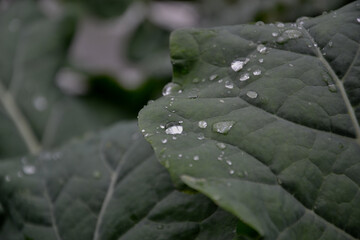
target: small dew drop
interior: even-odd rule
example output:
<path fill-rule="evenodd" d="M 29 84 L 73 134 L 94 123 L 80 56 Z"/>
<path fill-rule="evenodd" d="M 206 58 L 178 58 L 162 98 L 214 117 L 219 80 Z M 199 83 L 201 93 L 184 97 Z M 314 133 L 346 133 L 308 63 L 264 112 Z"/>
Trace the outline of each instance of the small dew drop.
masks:
<path fill-rule="evenodd" d="M 157 229 L 162 230 L 164 228 L 163 224 L 158 224 L 157 227 Z"/>
<path fill-rule="evenodd" d="M 291 67 L 295 66 L 293 64 L 289 63 L 289 66 Z"/>
<path fill-rule="evenodd" d="M 359 17 L 356 19 L 359 24 L 360 22 L 360 17 Z"/>
<path fill-rule="evenodd" d="M 166 125 L 165 133 L 168 134 L 174 135 L 177 134 L 181 134 L 183 131 L 183 127 L 177 123 L 175 122 L 171 122 L 167 124 Z"/>
<path fill-rule="evenodd" d="M 337 89 L 335 84 L 329 84 L 328 87 L 329 91 L 332 92 L 337 92 Z"/>
<path fill-rule="evenodd" d="M 207 127 L 207 122 L 202 120 L 203 121 L 199 121 L 198 124 L 199 127 L 204 129 L 205 128 Z"/>
<path fill-rule="evenodd" d="M 205 138 L 206 137 L 202 134 L 201 134 L 196 138 L 199 140 L 204 140 Z"/>
<path fill-rule="evenodd" d="M 257 92 L 253 91 L 248 91 L 246 94 L 248 97 L 253 99 L 257 98 L 258 94 Z"/>
<path fill-rule="evenodd" d="M 227 146 L 223 143 L 220 142 L 216 143 L 216 145 L 220 150 L 224 150 L 226 147 Z"/>
<path fill-rule="evenodd" d="M 167 143 L 168 140 L 167 139 L 163 139 L 160 141 L 164 144 Z"/>
<path fill-rule="evenodd" d="M 226 160 L 226 162 L 230 167 L 232 164 L 233 163 L 229 160 Z"/>
<path fill-rule="evenodd" d="M 193 158 L 194 161 L 198 161 L 199 160 L 199 156 L 197 155 L 196 154 Z"/>
<path fill-rule="evenodd" d="M 182 154 L 178 154 L 178 157 L 181 158 L 182 158 L 183 155 Z"/>
<path fill-rule="evenodd" d="M 241 75 L 239 79 L 241 81 L 245 81 L 249 79 L 250 77 L 249 73 L 245 73 Z"/>
<path fill-rule="evenodd" d="M 225 87 L 229 89 L 233 89 L 234 87 L 233 83 L 230 81 L 226 81 L 225 83 Z"/>
<path fill-rule="evenodd" d="M 181 87 L 180 85 L 176 83 L 171 82 L 167 84 L 166 84 L 163 89 L 162 91 L 162 95 L 165 96 L 176 93 L 180 93 L 182 90 L 181 91 Z"/>
<path fill-rule="evenodd" d="M 272 32 L 272 36 L 275 37 L 276 37 L 280 34 L 277 32 Z"/>
<path fill-rule="evenodd" d="M 263 44 L 259 44 L 257 47 L 257 51 L 262 54 L 265 54 L 267 51 L 266 45 L 265 47 Z"/>
<path fill-rule="evenodd" d="M 212 129 L 215 132 L 223 134 L 227 134 L 233 126 L 235 123 L 235 121 L 221 121 L 223 122 L 218 122 L 213 124 Z"/>
<path fill-rule="evenodd" d="M 235 171 L 232 169 L 228 172 L 232 175 L 232 173 L 233 175 Z"/>
<path fill-rule="evenodd" d="M 263 63 L 264 61 L 263 57 L 262 59 L 261 57 L 258 61 L 260 62 L 258 63 Z"/>
<path fill-rule="evenodd" d="M 210 81 L 212 81 L 216 79 L 217 77 L 217 75 L 215 73 L 213 76 L 212 74 L 209 78 Z"/>
<path fill-rule="evenodd" d="M 261 70 L 259 69 L 255 69 L 257 70 L 253 71 L 253 75 L 255 76 L 259 76 L 261 74 Z"/>
<path fill-rule="evenodd" d="M 23 171 L 26 175 L 30 175 L 35 174 L 36 170 L 36 167 L 32 165 L 24 165 L 22 169 Z"/>
<path fill-rule="evenodd" d="M 231 67 L 233 71 L 237 72 L 241 70 L 249 61 L 249 58 L 242 58 L 240 59 L 235 60 L 231 63 Z"/>
<path fill-rule="evenodd" d="M 329 47 L 332 47 L 333 46 L 333 42 L 331 40 L 328 44 Z"/>
<path fill-rule="evenodd" d="M 33 104 L 36 110 L 41 111 L 47 110 L 46 109 L 48 105 L 46 98 L 42 96 L 38 96 L 33 99 Z"/>
<path fill-rule="evenodd" d="M 220 103 L 224 103 L 226 102 L 222 99 L 220 99 L 219 101 Z"/>

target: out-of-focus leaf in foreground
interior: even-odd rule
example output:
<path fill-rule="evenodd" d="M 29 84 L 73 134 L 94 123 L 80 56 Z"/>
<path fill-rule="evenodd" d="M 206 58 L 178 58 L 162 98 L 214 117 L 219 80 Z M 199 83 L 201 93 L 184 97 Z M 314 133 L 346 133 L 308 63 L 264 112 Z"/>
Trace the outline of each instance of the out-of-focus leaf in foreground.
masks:
<path fill-rule="evenodd" d="M 216 203 L 237 216 L 244 223 L 266 239 L 360 239 L 360 233 L 360 144 L 360 91 L 360 0 L 335 11 L 312 19 L 301 18 L 295 23 L 244 25 L 206 29 L 179 30 L 172 34 L 170 46 L 174 72 L 173 82 L 164 88 L 165 96 L 144 108 L 139 114 L 139 124 L 145 135 L 153 146 L 160 161 L 168 168 L 176 183 L 183 182 L 212 198 Z"/>
<path fill-rule="evenodd" d="M 211 201 L 201 194 L 195 194 L 189 195 L 175 190 L 172 184 L 168 173 L 164 167 L 159 164 L 151 148 L 138 131 L 135 122 L 120 124 L 84 141 L 73 142 L 55 152 L 44 152 L 37 156 L 30 156 L 15 160 L 0 162 L 0 183 L 1 199 L 7 219 L 0 231 L 0 238 L 5 240 L 12 239 L 37 239 L 98 240 L 117 239 L 142 240 L 146 239 L 171 240 L 186 240 L 233 239 L 237 218 L 219 209 Z"/>
<path fill-rule="evenodd" d="M 64 142 L 73 136 L 80 135 L 89 130 L 96 130 L 125 116 L 118 107 L 113 106 L 93 98 L 78 99 L 64 95 L 57 87 L 55 81 L 56 75 L 59 69 L 64 63 L 74 28 L 74 22 L 70 16 L 57 20 L 50 20 L 43 16 L 34 1 L 23 0 L 21 1 L 13 1 L 9 8 L 0 10 L 0 126 L 0 158 L 10 157 L 37 151 L 42 148 L 51 148 Z"/>

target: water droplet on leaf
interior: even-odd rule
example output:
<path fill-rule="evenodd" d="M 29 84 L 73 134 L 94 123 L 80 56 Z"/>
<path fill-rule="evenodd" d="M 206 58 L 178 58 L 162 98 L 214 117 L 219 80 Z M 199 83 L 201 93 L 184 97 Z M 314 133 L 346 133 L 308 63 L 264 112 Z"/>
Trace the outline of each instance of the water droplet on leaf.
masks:
<path fill-rule="evenodd" d="M 207 122 L 202 120 L 203 121 L 199 121 L 198 124 L 199 127 L 204 129 L 205 128 L 207 127 Z"/>
<path fill-rule="evenodd" d="M 231 63 L 231 67 L 233 71 L 237 72 L 241 70 L 249 61 L 249 58 L 242 58 L 240 59 L 235 60 Z"/>
<path fill-rule="evenodd" d="M 219 149 L 224 150 L 226 147 L 227 146 L 223 143 L 220 142 L 216 143 L 216 145 Z"/>
<path fill-rule="evenodd" d="M 258 95 L 257 92 L 253 91 L 248 91 L 246 94 L 248 97 L 253 99 L 257 98 Z"/>
<path fill-rule="evenodd" d="M 265 54 L 267 51 L 266 45 L 265 47 L 263 44 L 259 44 L 257 47 L 257 51 L 262 54 Z"/>
<path fill-rule="evenodd" d="M 257 70 L 253 71 L 253 75 L 258 76 L 261 74 L 261 70 L 259 69 L 255 69 Z"/>
<path fill-rule="evenodd" d="M 332 92 L 337 92 L 337 89 L 335 84 L 329 84 L 328 87 L 329 91 Z"/>
<path fill-rule="evenodd" d="M 171 82 L 167 84 L 166 84 L 163 89 L 162 91 L 162 95 L 165 96 L 172 94 L 181 92 L 181 87 L 180 85 L 176 83 Z"/>
<path fill-rule="evenodd" d="M 227 134 L 233 126 L 235 123 L 235 121 L 221 121 L 223 122 L 218 122 L 213 124 L 212 129 L 213 131 L 218 133 Z"/>
<path fill-rule="evenodd" d="M 183 131 L 183 127 L 179 124 L 175 122 L 171 122 L 167 124 L 166 125 L 165 133 L 168 134 L 174 135 L 177 134 L 181 134 Z"/>
<path fill-rule="evenodd" d="M 241 81 L 245 81 L 249 79 L 250 77 L 249 73 L 245 73 L 241 75 L 239 79 Z"/>
<path fill-rule="evenodd" d="M 233 89 L 234 87 L 233 83 L 230 81 L 226 81 L 225 83 L 225 87 L 229 89 Z"/>

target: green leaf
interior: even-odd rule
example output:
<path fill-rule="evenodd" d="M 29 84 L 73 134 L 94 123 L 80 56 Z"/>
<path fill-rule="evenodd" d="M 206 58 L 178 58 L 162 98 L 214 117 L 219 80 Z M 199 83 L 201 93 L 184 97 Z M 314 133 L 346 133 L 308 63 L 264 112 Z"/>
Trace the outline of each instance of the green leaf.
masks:
<path fill-rule="evenodd" d="M 131 239 L 186 240 L 233 239 L 237 218 L 221 210 L 207 198 L 200 194 L 189 195 L 175 190 L 166 169 L 158 163 L 153 151 L 150 146 L 142 137 L 135 122 L 120 124 L 101 133 L 95 137 L 90 137 L 82 141 L 74 142 L 56 151 L 50 152 L 44 152 L 37 156 L 29 156 L 15 160 L 4 161 L 0 163 L 0 200 L 8 217 L 0 232 L 0 238 L 5 240 L 12 239 L 69 239 L 80 240 L 99 239 L 103 240 L 112 239 Z"/>
<path fill-rule="evenodd" d="M 168 169 L 178 185 L 183 182 L 210 197 L 220 206 L 237 216 L 244 223 L 266 239 L 360 239 L 360 197 L 359 193 L 360 179 L 360 132 L 359 128 L 360 110 L 360 54 L 360 0 L 335 11 L 313 19 L 301 18 L 294 24 L 244 25 L 206 29 L 178 30 L 172 34 L 170 46 L 174 72 L 173 82 L 164 89 L 165 96 L 144 108 L 139 114 L 139 125 L 148 141 L 152 144 L 159 159 Z"/>
<path fill-rule="evenodd" d="M 24 0 L 14 2 L 8 9 L 0 10 L 0 136 L 0 158 L 16 156 L 30 152 L 35 153 L 42 148 L 48 149 L 63 143 L 70 138 L 90 130 L 96 130 L 117 120 L 124 118 L 125 114 L 117 106 L 109 105 L 103 101 L 91 98 L 84 98 L 80 99 L 64 95 L 57 87 L 55 83 L 56 75 L 59 69 L 64 63 L 74 29 L 74 23 L 71 17 L 67 17 L 57 20 L 49 20 L 42 15 L 34 1 Z"/>

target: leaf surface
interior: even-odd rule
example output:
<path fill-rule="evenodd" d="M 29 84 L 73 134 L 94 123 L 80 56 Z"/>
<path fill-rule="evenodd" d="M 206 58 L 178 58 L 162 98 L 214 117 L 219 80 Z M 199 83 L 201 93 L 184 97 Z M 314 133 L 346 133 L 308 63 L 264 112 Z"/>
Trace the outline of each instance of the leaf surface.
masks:
<path fill-rule="evenodd" d="M 232 213 L 266 239 L 360 239 L 360 177 L 360 140 L 359 115 L 360 58 L 359 54 L 360 32 L 360 0 L 335 11 L 312 19 L 302 18 L 293 24 L 244 25 L 206 29 L 188 29 L 175 31 L 171 37 L 170 47 L 174 71 L 173 83 L 164 88 L 165 96 L 144 108 L 139 114 L 139 125 L 148 141 L 152 144 L 159 159 L 168 169 L 178 186 L 183 182 L 210 197 L 220 206 Z"/>
<path fill-rule="evenodd" d="M 103 240 L 112 239 L 140 239 L 185 240 L 226 239 L 233 239 L 234 232 L 237 221 L 235 217 L 223 211 L 201 194 L 187 194 L 177 191 L 173 186 L 168 173 L 162 165 L 158 163 L 151 147 L 138 132 L 136 122 L 120 123 L 95 137 L 90 137 L 82 141 L 73 142 L 55 152 L 44 152 L 38 156 L 30 156 L 15 160 L 4 161 L 0 163 L 0 183 L 1 199 L 7 219 L 0 231 L 0 238 L 5 240 L 12 239 L 72 239 L 80 240 L 99 239 Z"/>

